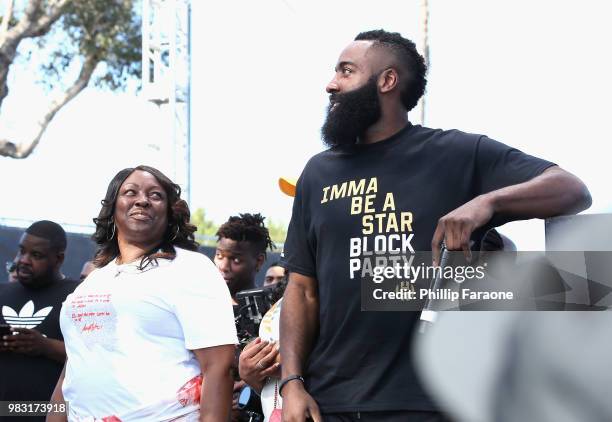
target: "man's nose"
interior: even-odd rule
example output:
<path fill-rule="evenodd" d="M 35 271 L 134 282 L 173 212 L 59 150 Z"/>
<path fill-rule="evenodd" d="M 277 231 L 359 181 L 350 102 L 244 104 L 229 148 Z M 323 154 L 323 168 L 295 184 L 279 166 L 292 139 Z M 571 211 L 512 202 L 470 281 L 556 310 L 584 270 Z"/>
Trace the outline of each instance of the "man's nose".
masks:
<path fill-rule="evenodd" d="M 17 259 L 16 259 L 18 264 L 22 264 L 31 265 L 31 263 L 30 254 L 26 253 L 20 253 L 17 255 Z"/>
<path fill-rule="evenodd" d="M 221 259 L 217 259 L 216 264 L 218 269 L 222 272 L 228 272 L 229 270 L 229 261 L 227 258 L 223 258 Z"/>
<path fill-rule="evenodd" d="M 329 94 L 335 93 L 339 91 L 339 88 L 335 75 L 334 78 L 330 81 L 326 87 L 326 92 Z"/>

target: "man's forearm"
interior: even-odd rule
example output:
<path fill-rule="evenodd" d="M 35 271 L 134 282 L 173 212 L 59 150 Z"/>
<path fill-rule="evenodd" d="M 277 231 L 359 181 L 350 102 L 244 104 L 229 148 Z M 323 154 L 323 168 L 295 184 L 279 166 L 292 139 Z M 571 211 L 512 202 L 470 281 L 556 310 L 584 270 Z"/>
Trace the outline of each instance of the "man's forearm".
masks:
<path fill-rule="evenodd" d="M 318 323 L 318 298 L 316 290 L 304 288 L 304 283 L 290 282 L 285 292 L 281 311 L 280 330 L 280 353 L 282 357 L 282 377 L 284 378 L 290 375 L 303 375 L 303 366 L 310 352 L 317 333 Z M 299 279 L 307 279 L 306 277 L 297 275 Z M 312 283 L 316 283 L 315 279 L 310 279 Z"/>
<path fill-rule="evenodd" d="M 550 217 L 577 213 L 591 206 L 591 196 L 586 186 L 575 176 L 557 167 L 551 167 L 538 176 L 527 182 L 503 188 L 483 195 L 490 203 L 495 214 L 505 216 L 513 219 L 546 218 Z"/>
<path fill-rule="evenodd" d="M 47 337 L 43 353 L 45 357 L 56 361 L 62 363 L 64 363 L 66 359 L 66 354 L 64 342 L 54 339 L 48 339 Z"/>

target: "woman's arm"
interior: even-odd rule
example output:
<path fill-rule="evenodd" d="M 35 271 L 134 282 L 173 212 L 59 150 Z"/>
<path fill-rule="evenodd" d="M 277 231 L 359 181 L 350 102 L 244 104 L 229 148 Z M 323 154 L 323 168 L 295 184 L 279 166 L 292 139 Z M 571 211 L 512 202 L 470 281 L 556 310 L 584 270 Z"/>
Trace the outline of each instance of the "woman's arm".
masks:
<path fill-rule="evenodd" d="M 235 345 L 223 345 L 218 346 L 194 350 L 193 351 L 200 365 L 203 376 L 202 390 L 200 402 L 200 421 L 205 422 L 212 421 L 216 422 L 228 420 L 232 402 L 232 392 L 233 380 L 230 371 L 234 361 Z"/>
<path fill-rule="evenodd" d="M 65 402 L 62 391 L 62 388 L 65 375 L 65 371 L 67 362 L 66 362 L 57 382 L 56 386 L 52 394 L 50 402 L 56 404 L 65 404 Z M 46 422 L 67 422 L 67 413 L 49 413 L 46 417 Z"/>

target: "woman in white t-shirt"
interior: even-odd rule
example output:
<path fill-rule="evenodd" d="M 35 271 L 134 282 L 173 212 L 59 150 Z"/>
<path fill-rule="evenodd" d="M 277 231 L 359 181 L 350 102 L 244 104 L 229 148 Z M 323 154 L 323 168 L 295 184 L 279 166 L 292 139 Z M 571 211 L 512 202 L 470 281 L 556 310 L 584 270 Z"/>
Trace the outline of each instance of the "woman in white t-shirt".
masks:
<path fill-rule="evenodd" d="M 69 402 L 69 415 L 46 420 L 93 421 L 226 421 L 231 407 L 232 381 L 230 373 L 237 341 L 230 296 L 227 286 L 210 260 L 198 252 L 193 234 L 195 227 L 189 223 L 189 210 L 185 201 L 180 199 L 180 188 L 155 168 L 140 166 L 120 171 L 111 181 L 96 222 L 96 231 L 93 237 L 99 246 L 94 262 L 96 268 L 63 303 L 60 320 L 68 358 L 53 395 L 53 402 Z"/>

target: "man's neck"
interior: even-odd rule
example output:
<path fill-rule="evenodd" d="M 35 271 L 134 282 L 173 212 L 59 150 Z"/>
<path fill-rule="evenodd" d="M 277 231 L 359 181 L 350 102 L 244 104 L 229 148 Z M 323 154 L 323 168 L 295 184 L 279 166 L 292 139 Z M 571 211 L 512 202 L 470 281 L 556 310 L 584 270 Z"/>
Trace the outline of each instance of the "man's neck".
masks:
<path fill-rule="evenodd" d="M 22 284 L 25 288 L 34 290 L 46 288 L 54 283 L 63 279 L 64 278 L 62 274 L 58 272 L 51 275 L 38 280 L 34 283 L 30 284 Z"/>
<path fill-rule="evenodd" d="M 367 129 L 363 137 L 360 138 L 360 143 L 365 144 L 372 144 L 389 138 L 404 128 L 409 123 L 407 113 L 403 110 L 398 110 L 393 114 L 383 113 L 380 119 L 374 124 Z"/>

